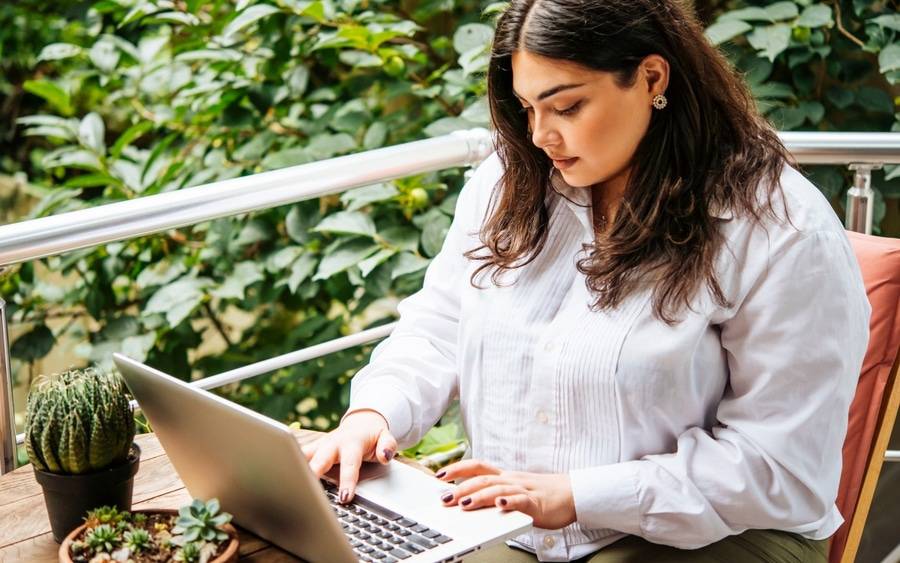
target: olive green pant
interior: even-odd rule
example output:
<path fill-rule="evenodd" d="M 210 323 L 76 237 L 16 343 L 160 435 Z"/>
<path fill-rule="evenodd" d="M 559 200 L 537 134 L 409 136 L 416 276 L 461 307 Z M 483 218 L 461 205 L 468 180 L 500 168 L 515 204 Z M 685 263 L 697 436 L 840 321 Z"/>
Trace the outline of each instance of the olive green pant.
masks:
<path fill-rule="evenodd" d="M 628 536 L 594 553 L 579 559 L 578 563 L 794 563 L 827 563 L 828 540 L 811 540 L 792 533 L 768 530 L 750 530 L 695 550 L 684 550 L 662 545 L 654 544 L 636 536 Z M 533 554 L 501 544 L 465 558 L 466 563 L 532 563 L 538 560 Z"/>

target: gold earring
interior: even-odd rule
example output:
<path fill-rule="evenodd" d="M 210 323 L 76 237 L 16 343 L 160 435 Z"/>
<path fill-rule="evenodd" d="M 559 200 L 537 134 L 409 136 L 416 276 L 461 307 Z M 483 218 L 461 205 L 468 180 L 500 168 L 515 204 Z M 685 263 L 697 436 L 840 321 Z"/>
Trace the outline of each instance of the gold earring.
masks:
<path fill-rule="evenodd" d="M 662 110 L 666 107 L 668 102 L 665 96 L 661 94 L 658 94 L 653 97 L 652 102 L 653 107 L 658 110 Z"/>

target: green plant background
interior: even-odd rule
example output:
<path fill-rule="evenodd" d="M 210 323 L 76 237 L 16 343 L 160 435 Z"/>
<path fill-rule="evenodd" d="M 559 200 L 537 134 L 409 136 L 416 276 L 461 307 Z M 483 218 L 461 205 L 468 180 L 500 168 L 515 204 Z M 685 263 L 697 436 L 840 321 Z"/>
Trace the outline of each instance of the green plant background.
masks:
<path fill-rule="evenodd" d="M 10 222 L 169 191 L 488 124 L 483 75 L 494 18 L 505 4 L 463 0 L 272 0 L 268 1 L 126 0 L 30 2 L 0 4 L 0 221 Z M 0 280 L 0 291 L 17 334 L 11 350 L 18 385 L 27 386 L 53 348 L 71 342 L 71 362 L 108 364 L 111 351 L 121 351 L 185 379 L 199 378 L 391 321 L 398 300 L 421 286 L 424 270 L 446 234 L 465 170 L 454 169 L 371 186 L 333 196 L 14 266 Z M 761 108 L 780 130 L 849 131 L 900 131 L 900 19 L 896 2 L 795 0 L 774 2 L 717 1 L 695 2 L 708 34 L 746 75 Z M 222 388 L 218 392 L 269 416 L 315 429 L 332 428 L 348 403 L 348 381 L 367 358 L 372 346 L 364 346 Z M 900 168 L 889 167 L 875 174 L 877 233 L 899 235 Z M 805 170 L 840 212 L 850 174 L 843 167 L 823 166 Z M 460 438 L 454 427 L 420 445 L 419 454 L 446 450 Z"/>

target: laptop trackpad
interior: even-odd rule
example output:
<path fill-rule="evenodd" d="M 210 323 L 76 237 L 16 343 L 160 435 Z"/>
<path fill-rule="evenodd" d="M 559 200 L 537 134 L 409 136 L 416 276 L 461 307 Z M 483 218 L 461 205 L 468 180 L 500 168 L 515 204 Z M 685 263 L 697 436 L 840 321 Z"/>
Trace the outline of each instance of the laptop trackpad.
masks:
<path fill-rule="evenodd" d="M 377 462 L 364 462 L 360 471 L 358 482 L 362 482 L 386 475 L 389 470 L 389 465 L 384 465 Z M 324 479 L 335 484 L 339 484 L 340 472 L 340 467 L 337 463 L 324 475 Z"/>

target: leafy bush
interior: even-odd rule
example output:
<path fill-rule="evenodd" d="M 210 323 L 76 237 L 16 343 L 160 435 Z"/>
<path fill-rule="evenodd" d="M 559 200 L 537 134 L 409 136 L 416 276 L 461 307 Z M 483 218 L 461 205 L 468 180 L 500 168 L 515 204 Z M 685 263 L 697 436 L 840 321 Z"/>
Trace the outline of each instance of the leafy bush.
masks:
<path fill-rule="evenodd" d="M 482 84 L 474 73 L 482 68 L 491 28 L 479 22 L 478 4 L 458 1 L 447 14 L 442 3 L 423 4 L 408 13 L 395 2 L 283 2 L 275 4 L 215 2 L 103 2 L 96 3 L 86 16 L 101 22 L 71 42 L 46 45 L 38 59 L 53 62 L 58 75 L 25 83 L 28 90 L 44 98 L 53 112 L 21 118 L 28 133 L 48 140 L 31 152 L 54 187 L 31 214 L 37 216 L 168 191 L 415 139 L 487 123 Z M 183 377 L 218 372 L 290 350 L 315 344 L 389 319 L 398 296 L 414 291 L 448 229 L 461 171 L 451 170 L 363 188 L 337 196 L 187 228 L 160 236 L 109 245 L 46 260 L 45 266 L 72 281 L 61 287 L 41 282 L 31 265 L 22 265 L 7 282 L 15 296 L 15 320 L 36 322 L 34 329 L 15 342 L 13 356 L 28 363 L 47 353 L 55 337 L 43 321 L 49 315 L 82 315 L 92 320 L 80 353 L 90 361 L 109 362 L 109 351 L 119 350 Z M 339 353 L 228 389 L 230 395 L 274 417 L 326 428 L 345 405 L 346 380 L 365 359 L 365 348 Z M 213 353 L 197 355 L 205 333 L 219 340 Z M 241 317 L 254 319 L 240 330 L 227 325 Z M 426 33 L 422 24 L 429 23 L 445 33 Z M 454 67 L 460 54 L 465 67 Z"/>
<path fill-rule="evenodd" d="M 69 9 L 69 24 L 38 52 L 39 70 L 20 86 L 44 102 L 42 113 L 20 119 L 30 159 L 18 163 L 44 191 L 33 217 L 178 189 L 487 124 L 483 79 L 492 20 L 503 4 L 461 0 L 305 0 L 237 1 L 103 0 Z M 389 321 L 398 299 L 420 287 L 424 269 L 446 235 L 463 172 L 450 170 L 362 188 L 347 193 L 51 258 L 15 268 L 2 283 L 3 296 L 12 296 L 14 321 L 34 326 L 12 345 L 18 368 L 42 358 L 63 335 L 84 341 L 78 350 L 86 361 L 104 362 L 117 349 L 183 378 L 202 377 Z M 762 108 L 781 129 L 846 130 L 898 130 L 895 95 L 900 71 L 900 21 L 894 1 L 698 2 L 698 9 L 711 24 L 707 33 L 745 71 Z M 367 360 L 368 345 L 227 387 L 223 392 L 265 414 L 319 428 L 331 427 L 347 404 L 348 378 Z M 849 175 L 840 167 L 817 167 L 811 171 L 823 191 L 839 206 Z M 874 178 L 885 199 L 900 196 L 897 167 Z M 51 330 L 52 317 L 72 320 Z M 46 282 L 45 269 L 64 281 Z M 875 222 L 885 214 L 881 198 Z"/>
<path fill-rule="evenodd" d="M 834 2 L 815 2 L 811 0 L 735 3 L 735 9 L 722 12 L 707 29 L 707 35 L 714 43 L 722 44 L 735 64 L 744 71 L 760 107 L 779 130 L 860 131 L 900 131 L 900 87 L 900 18 L 897 1 L 845 0 Z M 877 198 L 874 216 L 875 232 L 879 233 L 886 211 L 884 198 L 900 199 L 900 167 L 894 165 L 872 175 Z M 844 167 L 809 167 L 812 178 L 825 195 L 841 205 L 852 177 Z M 895 226 L 894 236 L 900 235 Z"/>

